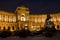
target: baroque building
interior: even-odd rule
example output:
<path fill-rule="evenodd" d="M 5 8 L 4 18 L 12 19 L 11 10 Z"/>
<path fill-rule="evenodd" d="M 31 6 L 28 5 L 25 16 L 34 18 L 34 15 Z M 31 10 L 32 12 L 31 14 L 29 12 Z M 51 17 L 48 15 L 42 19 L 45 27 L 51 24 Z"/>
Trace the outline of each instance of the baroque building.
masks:
<path fill-rule="evenodd" d="M 17 7 L 16 11 L 13 13 L 12 12 L 0 11 L 0 31 L 5 30 L 5 29 L 8 30 L 12 31 L 12 32 L 18 29 L 20 30 L 23 29 L 29 29 L 31 31 L 37 31 L 41 30 L 42 27 L 43 29 L 47 16 L 47 14 L 41 14 L 37 15 L 36 13 L 36 15 L 32 14 L 30 14 L 29 8 L 28 8 L 24 6 L 20 6 L 22 7 Z M 54 22 L 56 30 L 60 30 L 60 13 L 51 13 L 50 16 L 52 17 L 51 20 L 52 21 Z"/>

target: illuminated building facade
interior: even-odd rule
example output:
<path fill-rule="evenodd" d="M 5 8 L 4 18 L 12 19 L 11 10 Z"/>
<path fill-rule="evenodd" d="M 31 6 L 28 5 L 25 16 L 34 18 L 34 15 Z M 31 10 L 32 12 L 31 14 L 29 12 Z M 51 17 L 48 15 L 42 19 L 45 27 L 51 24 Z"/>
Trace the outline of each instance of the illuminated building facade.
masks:
<path fill-rule="evenodd" d="M 22 6 L 21 7 L 17 7 L 16 11 L 15 12 L 15 13 L 10 12 L 0 11 L 0 31 L 6 29 L 12 31 L 16 31 L 14 30 L 21 29 L 19 30 L 26 28 L 24 29 L 29 29 L 31 31 L 37 31 L 41 30 L 42 26 L 43 28 L 47 17 L 47 14 L 41 14 L 39 15 L 35 14 L 37 15 L 29 14 L 30 13 L 29 8 Z M 52 17 L 51 21 L 53 21 L 55 25 L 56 30 L 60 30 L 60 14 L 59 13 L 55 14 L 57 13 L 50 14 L 50 16 Z"/>

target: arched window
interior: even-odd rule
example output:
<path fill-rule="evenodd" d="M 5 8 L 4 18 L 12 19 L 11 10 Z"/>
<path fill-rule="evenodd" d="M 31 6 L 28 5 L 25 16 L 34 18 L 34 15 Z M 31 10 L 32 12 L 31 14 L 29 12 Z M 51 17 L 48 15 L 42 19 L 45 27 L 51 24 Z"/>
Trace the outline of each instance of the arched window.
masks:
<path fill-rule="evenodd" d="M 6 30 L 5 26 L 3 29 L 4 30 Z"/>
<path fill-rule="evenodd" d="M 16 16 L 13 16 L 12 19 L 13 22 L 16 22 Z"/>
<path fill-rule="evenodd" d="M 12 26 L 13 31 L 14 30 L 14 26 Z"/>
<path fill-rule="evenodd" d="M 4 18 L 4 22 L 8 21 L 7 20 L 7 15 L 5 15 Z"/>
<path fill-rule="evenodd" d="M 25 17 L 21 17 L 21 21 L 26 21 Z"/>
<path fill-rule="evenodd" d="M 59 25 L 57 25 L 57 29 L 59 29 Z"/>
<path fill-rule="evenodd" d="M 22 14 L 21 17 L 21 21 L 26 21 L 25 14 Z"/>
<path fill-rule="evenodd" d="M 10 30 L 10 26 L 8 26 L 8 30 Z"/>
<path fill-rule="evenodd" d="M 35 22 L 37 22 L 37 18 L 35 18 Z"/>
<path fill-rule="evenodd" d="M 8 15 L 8 17 L 8 23 L 10 20 Z"/>

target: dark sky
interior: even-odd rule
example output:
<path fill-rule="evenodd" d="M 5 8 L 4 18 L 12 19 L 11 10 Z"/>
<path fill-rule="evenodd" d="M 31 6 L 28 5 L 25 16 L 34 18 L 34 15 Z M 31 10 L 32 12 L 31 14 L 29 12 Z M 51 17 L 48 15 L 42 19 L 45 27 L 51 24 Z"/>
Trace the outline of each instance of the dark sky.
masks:
<path fill-rule="evenodd" d="M 60 1 L 56 0 L 0 0 L 0 10 L 11 11 L 9 12 L 14 12 L 18 5 L 19 6 L 23 5 L 29 8 L 31 13 L 35 14 L 38 13 L 38 14 L 41 13 L 51 13 L 60 12 Z"/>

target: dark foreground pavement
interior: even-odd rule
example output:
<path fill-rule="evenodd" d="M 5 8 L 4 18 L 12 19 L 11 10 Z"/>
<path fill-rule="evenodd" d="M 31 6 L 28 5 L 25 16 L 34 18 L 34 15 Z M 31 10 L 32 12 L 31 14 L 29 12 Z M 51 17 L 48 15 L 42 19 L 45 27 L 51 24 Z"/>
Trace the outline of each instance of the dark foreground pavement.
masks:
<path fill-rule="evenodd" d="M 60 40 L 60 32 L 58 32 L 52 37 L 46 37 L 42 35 L 30 36 L 23 38 L 21 38 L 17 36 L 12 36 L 5 38 L 1 38 L 0 36 L 0 40 Z"/>

